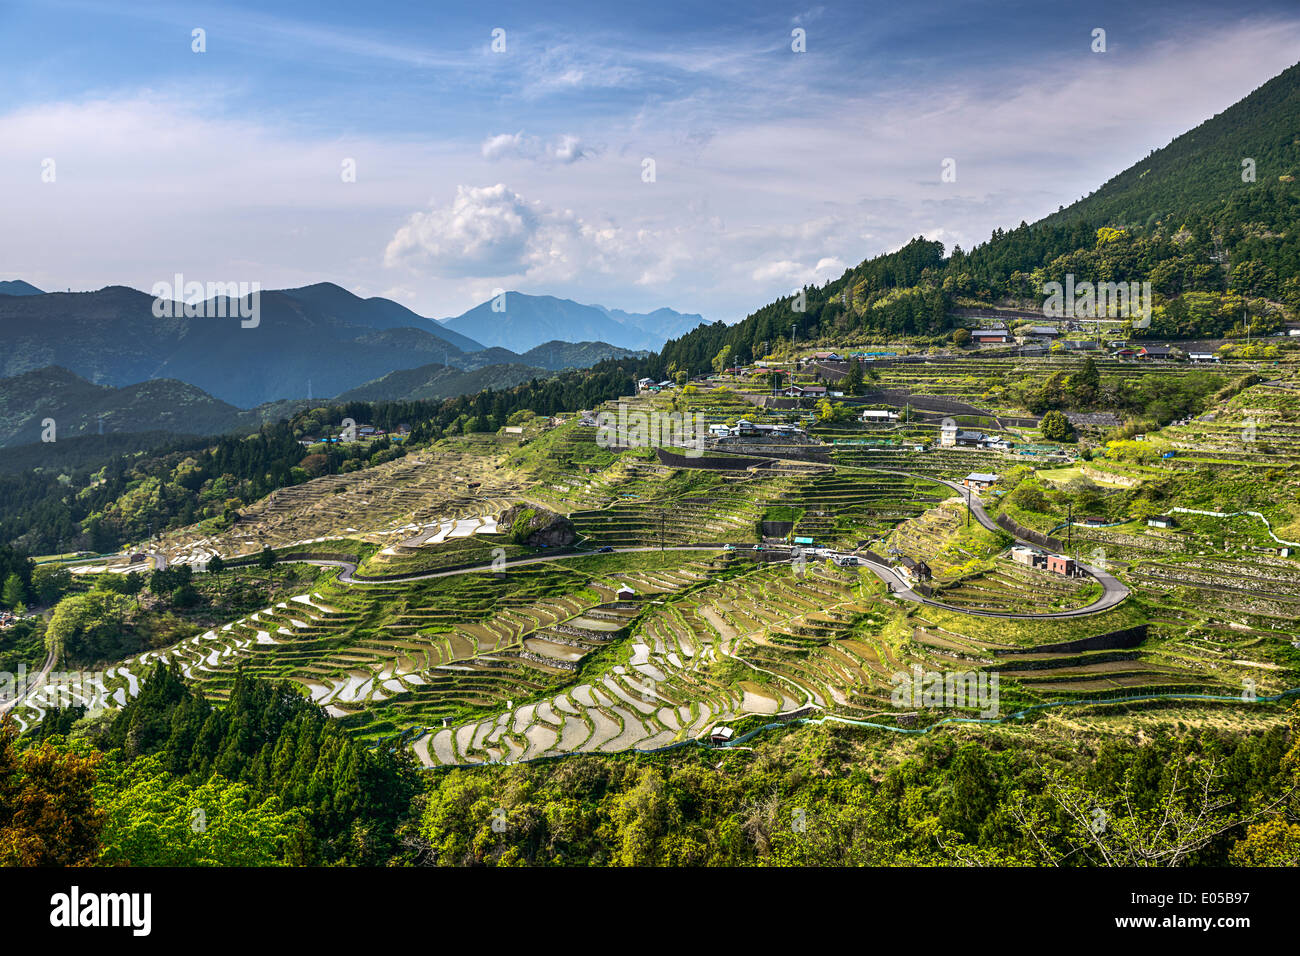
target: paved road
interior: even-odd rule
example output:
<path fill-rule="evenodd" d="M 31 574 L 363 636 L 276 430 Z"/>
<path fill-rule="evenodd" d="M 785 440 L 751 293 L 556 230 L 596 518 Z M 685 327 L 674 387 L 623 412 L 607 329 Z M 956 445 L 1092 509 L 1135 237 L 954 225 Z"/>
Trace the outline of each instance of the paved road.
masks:
<path fill-rule="evenodd" d="M 1100 570 L 1085 568 L 1103 584 L 1103 595 L 1096 601 L 1084 607 L 1061 611 L 1037 613 L 1013 613 L 961 607 L 932 600 L 912 590 L 907 583 L 892 567 L 874 562 L 860 556 L 855 556 L 858 565 L 866 567 L 887 584 L 891 593 L 903 599 L 957 612 L 1005 619 L 1045 619 L 1081 617 L 1102 612 L 1118 604 L 1128 596 L 1128 589 L 1112 576 Z M 301 562 L 321 566 L 342 568 L 338 580 L 343 583 L 359 585 L 391 583 L 433 579 L 493 570 L 491 563 L 443 571 L 429 572 L 402 578 L 395 582 L 373 581 L 353 576 L 358 567 L 353 561 L 312 559 Z M 588 557 L 598 553 L 591 551 L 541 556 L 514 560 L 497 566 L 500 570 L 534 564 Z M 612 553 L 634 553 L 663 551 L 720 551 L 722 544 L 697 544 L 660 547 L 615 548 Z M 781 560 L 790 560 L 790 552 L 784 549 L 767 549 L 766 553 L 782 554 Z M 735 553 L 751 553 L 739 548 Z"/>
<path fill-rule="evenodd" d="M 961 613 L 1005 619 L 1049 619 L 1082 617 L 1106 611 L 1125 600 L 1130 592 L 1124 584 L 1104 570 L 1075 562 L 1103 586 L 1103 595 L 1088 606 L 1063 611 L 1014 613 L 961 607 L 932 600 L 911 589 L 906 580 L 890 566 L 858 556 L 855 560 L 885 582 L 891 593 L 903 599 Z M 389 581 L 369 580 L 355 577 L 356 563 L 342 560 L 285 558 L 282 562 L 298 561 L 312 565 L 341 568 L 339 582 L 354 585 L 381 584 L 434 579 L 493 570 L 493 562 L 448 570 L 419 573 Z M 942 484 L 962 497 L 967 497 L 967 489 L 955 481 L 897 470 L 851 466 L 837 466 L 838 470 L 885 473 Z M 598 552 L 586 551 L 537 556 L 509 561 L 496 565 L 497 570 L 590 556 Z M 661 551 L 719 551 L 723 546 L 723 542 L 659 547 L 653 546 L 614 549 L 612 553 L 632 553 Z M 990 531 L 1005 531 L 987 514 L 981 501 L 972 494 L 968 499 L 972 517 Z M 1018 543 L 1036 546 L 1017 538 Z M 789 560 L 790 553 L 786 550 L 784 560 Z M 742 545 L 737 550 L 742 553 L 747 549 Z M 768 548 L 768 553 L 784 550 Z"/>
<path fill-rule="evenodd" d="M 1084 570 L 1103 586 L 1103 594 L 1098 600 L 1084 607 L 1065 611 L 1034 613 L 1017 613 L 995 612 L 949 605 L 931 600 L 911 591 L 904 580 L 891 567 L 860 559 L 861 563 L 867 566 L 891 587 L 894 591 L 907 599 L 958 612 L 1001 618 L 1072 618 L 1098 613 L 1116 606 L 1128 597 L 1130 592 L 1126 585 L 1104 570 L 1076 561 L 1077 566 Z M 980 525 L 991 531 L 1009 533 L 989 517 L 980 499 L 971 492 L 968 498 L 971 514 Z M 857 470 L 884 472 L 939 483 L 953 490 L 961 497 L 966 498 L 969 490 L 955 481 L 889 469 L 876 469 L 862 468 Z M 1033 542 L 1019 538 L 1012 534 L 1013 539 L 1022 544 L 1038 548 Z"/>

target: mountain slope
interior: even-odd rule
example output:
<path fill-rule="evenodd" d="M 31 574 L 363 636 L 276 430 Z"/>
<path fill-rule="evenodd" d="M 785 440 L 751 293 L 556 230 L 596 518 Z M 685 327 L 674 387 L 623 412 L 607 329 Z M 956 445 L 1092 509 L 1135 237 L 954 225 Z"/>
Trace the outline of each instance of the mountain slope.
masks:
<path fill-rule="evenodd" d="M 43 294 L 43 291 L 27 282 L 20 280 L 6 280 L 0 282 L 0 295 L 22 296 Z"/>
<path fill-rule="evenodd" d="M 495 364 L 468 371 L 436 363 L 415 368 L 395 371 L 340 394 L 333 400 L 338 403 L 357 401 L 377 402 L 386 401 L 436 400 L 462 395 L 471 395 L 488 388 L 499 390 L 536 378 L 546 378 L 550 374 L 548 369 L 518 364 Z"/>
<path fill-rule="evenodd" d="M 161 432 L 183 435 L 207 435 L 254 429 L 262 422 L 291 414 L 297 407 L 277 405 L 246 411 L 216 399 L 199 388 L 171 379 L 155 379 L 118 388 L 96 385 L 63 368 L 52 366 L 0 380 L 0 447 L 42 442 L 46 421 L 53 419 L 55 444 L 78 436 L 97 435 L 102 425 L 103 434 Z"/>
<path fill-rule="evenodd" d="M 707 371 L 721 348 L 730 347 L 730 360 L 740 363 L 788 346 L 792 326 L 800 345 L 840 346 L 913 335 L 936 345 L 949 344 L 952 329 L 968 322 L 956 308 L 1043 310 L 1045 282 L 1064 282 L 1069 275 L 1088 282 L 1150 282 L 1154 298 L 1151 324 L 1140 332 L 1115 325 L 1114 334 L 1173 340 L 1270 334 L 1300 317 L 1300 71 L 1297 64 L 1226 110 L 1114 177 L 1097 192 L 1032 225 L 995 230 L 991 238 L 968 252 L 955 247 L 946 258 L 942 244 L 917 238 L 897 251 L 868 259 L 823 286 L 807 288 L 805 310 L 795 313 L 788 297 L 764 305 L 738 324 L 702 326 L 664 345 L 651 374 L 663 375 L 670 365 L 693 372 Z M 1256 182 L 1242 182 L 1242 157 L 1256 159 Z"/>
<path fill-rule="evenodd" d="M 1093 225 L 1150 224 L 1155 218 L 1195 208 L 1203 210 L 1234 199 L 1254 199 L 1280 191 L 1294 194 L 1295 184 L 1279 177 L 1300 178 L 1300 63 L 1278 75 L 1233 105 L 1107 181 L 1099 190 L 1041 221 L 1041 225 L 1056 225 L 1081 220 Z M 1243 181 L 1243 159 L 1254 160 L 1254 181 Z"/>

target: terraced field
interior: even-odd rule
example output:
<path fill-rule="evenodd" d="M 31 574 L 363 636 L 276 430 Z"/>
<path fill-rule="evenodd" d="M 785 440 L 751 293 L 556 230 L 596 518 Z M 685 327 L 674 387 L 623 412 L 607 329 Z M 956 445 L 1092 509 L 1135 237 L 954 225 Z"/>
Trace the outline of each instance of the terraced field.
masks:
<path fill-rule="evenodd" d="M 1165 532 L 1133 521 L 1116 528 L 1073 528 L 1074 552 L 1121 577 L 1133 594 L 1118 605 L 1089 610 L 1103 590 L 1094 578 L 1064 578 L 1009 561 L 1010 535 L 972 520 L 949 482 L 969 472 L 1051 464 L 987 452 L 888 445 L 835 445 L 829 463 L 783 461 L 672 468 L 649 450 L 612 453 L 577 419 L 512 444 L 474 435 L 369 471 L 306 483 L 258 504 L 225 538 L 175 535 L 178 549 L 280 542 L 301 553 L 338 548 L 365 558 L 351 584 L 328 575 L 310 589 L 168 647 L 115 663 L 96 688 L 111 708 L 138 692 L 141 677 L 156 663 L 173 663 L 218 700 L 228 693 L 237 670 L 293 682 L 352 732 L 376 742 L 401 741 L 427 766 L 532 759 L 582 751 L 653 750 L 707 735 L 718 724 L 813 715 L 883 723 L 929 723 L 970 708 L 903 714 L 890 700 L 899 676 L 912 670 L 997 674 L 1005 712 L 1014 707 L 1168 694 L 1268 695 L 1296 686 L 1300 667 L 1300 572 L 1259 517 L 1180 514 L 1180 528 Z M 1108 495 L 1137 484 L 1236 466 L 1243 421 L 1269 450 L 1251 466 L 1272 482 L 1296 461 L 1300 424 L 1289 392 L 1247 389 L 1213 419 L 1188 422 L 1150 437 L 1154 447 L 1177 447 L 1178 457 L 1145 462 L 1093 461 L 1087 468 L 1110 477 Z M 887 591 L 877 571 L 814 560 L 761 564 L 755 552 L 657 552 L 656 547 L 758 541 L 764 520 L 820 546 L 927 561 L 933 578 Z M 577 556 L 539 561 L 495 526 L 499 512 L 523 500 L 569 514 L 582 540 Z M 67 694 L 56 679 L 15 710 L 26 727 Z M 763 413 L 726 394 L 698 405 L 719 420 Z M 935 381 L 931 393 L 978 398 L 972 383 Z M 1001 375 L 1007 360 L 986 360 L 971 375 Z M 383 574 L 442 574 L 419 580 L 365 581 Z M 1032 620 L 1019 615 L 1078 610 L 1081 617 Z M 1232 490 L 1212 471 L 1204 483 L 1216 496 Z M 499 574 L 482 567 L 501 554 L 515 563 Z M 1280 505 L 1268 513 L 1286 533 L 1290 512 Z M 648 551 L 592 554 L 600 546 Z M 633 398 L 636 409 L 663 405 Z"/>

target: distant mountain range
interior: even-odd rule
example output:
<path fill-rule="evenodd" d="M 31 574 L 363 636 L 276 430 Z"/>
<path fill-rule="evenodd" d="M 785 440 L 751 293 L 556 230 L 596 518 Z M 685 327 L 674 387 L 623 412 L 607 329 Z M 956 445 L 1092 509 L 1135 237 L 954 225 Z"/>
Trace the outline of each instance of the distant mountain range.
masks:
<path fill-rule="evenodd" d="M 657 350 L 665 341 L 680 336 L 706 321 L 699 314 L 682 314 L 666 307 L 647 314 L 632 313 L 550 296 L 537 296 L 514 292 L 505 292 L 500 311 L 493 309 L 497 299 L 490 299 L 453 318 L 441 320 L 441 328 L 469 336 L 487 345 L 525 351 L 550 340 L 572 341 L 579 339 L 611 343 L 631 349 Z"/>
<path fill-rule="evenodd" d="M 632 355 L 628 349 L 595 341 L 575 327 L 518 346 L 522 353 L 480 341 L 382 298 L 361 298 L 331 283 L 261 292 L 257 326 L 243 328 L 238 318 L 156 318 L 151 295 L 119 285 L 85 293 L 44 293 L 21 280 L 3 283 L 9 294 L 0 293 L 0 378 L 58 365 L 95 384 L 122 387 L 155 379 L 171 379 L 195 386 L 218 400 L 245 409 L 284 399 L 332 397 L 400 370 L 443 364 L 468 372 L 494 365 L 557 369 L 586 366 L 604 358 Z M 213 299 L 204 304 L 203 314 L 234 313 L 228 300 Z"/>
<path fill-rule="evenodd" d="M 0 379 L 0 448 L 41 443 L 46 421 L 54 421 L 53 437 L 61 453 L 70 441 L 98 435 L 149 434 L 152 445 L 167 440 L 167 436 L 201 436 L 254 431 L 261 423 L 277 421 L 303 409 L 329 401 L 386 401 L 433 400 L 480 392 L 486 388 L 503 389 L 568 368 L 583 368 L 606 358 L 635 354 L 600 343 L 550 342 L 520 357 L 500 349 L 483 350 L 482 354 L 503 353 L 516 361 L 490 364 L 468 370 L 439 362 L 387 373 L 330 398 L 278 400 L 244 410 L 214 397 L 199 387 L 169 378 L 158 378 L 119 387 L 95 384 L 63 367 L 51 366 Z"/>
<path fill-rule="evenodd" d="M 44 294 L 42 290 L 22 280 L 6 280 L 0 282 L 0 295 L 24 296 Z"/>
<path fill-rule="evenodd" d="M 63 368 L 53 366 L 0 380 L 0 447 L 42 442 L 46 421 L 53 421 L 52 437 L 55 443 L 83 436 L 120 433 L 153 432 L 194 435 L 210 435 L 242 430 L 253 431 L 262 423 L 286 417 L 310 404 L 304 401 L 271 403 L 246 411 L 214 398 L 195 386 L 170 379 L 157 379 L 118 388 L 96 385 Z"/>

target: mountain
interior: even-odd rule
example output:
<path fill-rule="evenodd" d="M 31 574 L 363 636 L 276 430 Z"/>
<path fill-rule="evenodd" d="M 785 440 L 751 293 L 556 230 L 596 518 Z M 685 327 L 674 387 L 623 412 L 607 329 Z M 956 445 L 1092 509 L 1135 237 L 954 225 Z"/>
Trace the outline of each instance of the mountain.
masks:
<path fill-rule="evenodd" d="M 605 342 L 573 342 L 553 340 L 541 344 L 524 353 L 520 358 L 524 364 L 537 366 L 556 371 L 568 368 L 586 368 L 608 359 L 643 358 L 650 353 L 646 350 L 631 350 L 611 345 Z"/>
<path fill-rule="evenodd" d="M 262 291 L 256 323 L 244 328 L 240 318 L 155 317 L 153 296 L 117 285 L 92 292 L 0 296 L 0 376 L 13 376 L 56 364 L 96 383 L 119 387 L 161 377 L 191 383 L 219 400 L 244 408 L 305 396 L 333 396 L 395 371 L 439 363 L 470 371 L 491 365 L 525 365 L 559 369 L 630 353 L 566 328 L 566 338 L 586 339 L 578 344 L 552 343 L 548 354 L 524 357 L 507 348 L 491 347 L 383 298 L 362 299 L 333 284 L 323 283 L 295 289 Z M 203 315 L 234 315 L 237 301 L 214 297 L 203 304 Z M 598 310 L 590 309 L 603 328 L 623 328 Z M 546 336 L 529 348 L 559 336 Z"/>
<path fill-rule="evenodd" d="M 0 282 L 0 295 L 22 296 L 37 295 L 45 294 L 40 289 L 22 280 L 6 280 Z"/>
<path fill-rule="evenodd" d="M 623 325 L 648 335 L 647 343 L 641 348 L 656 349 L 666 341 L 677 337 L 703 324 L 708 324 L 700 314 L 683 314 L 666 307 L 658 309 L 650 313 L 631 313 L 596 305 L 611 318 Z"/>
<path fill-rule="evenodd" d="M 442 320 L 442 327 L 464 334 L 488 345 L 508 348 L 518 352 L 532 349 L 551 340 L 573 341 L 578 340 L 599 341 L 634 350 L 656 349 L 670 338 L 704 321 L 699 315 L 685 315 L 666 308 L 647 314 L 628 313 L 550 296 L 537 296 L 514 292 L 505 292 L 503 311 L 493 311 L 493 300 L 487 300 L 457 317 Z"/>
<path fill-rule="evenodd" d="M 279 403 L 245 411 L 220 401 L 195 386 L 169 379 L 155 379 L 118 388 L 93 384 L 62 367 L 52 366 L 0 380 L 0 447 L 42 442 L 48 420 L 53 420 L 54 445 L 79 436 L 103 434 L 160 432 L 177 435 L 210 435 L 236 431 L 252 431 L 265 421 L 279 420 L 306 406 L 307 402 Z"/>
<path fill-rule="evenodd" d="M 498 391 L 532 379 L 549 377 L 549 369 L 517 364 L 497 364 L 466 371 L 436 363 L 415 368 L 395 371 L 338 395 L 334 401 L 340 403 L 355 401 L 375 402 L 388 401 L 435 400 L 462 395 L 471 395 L 488 388 Z"/>
<path fill-rule="evenodd" d="M 283 290 L 283 294 L 305 305 L 322 315 L 332 317 L 345 324 L 364 325 L 377 330 L 400 328 L 413 328 L 428 332 L 467 353 L 480 351 L 485 347 L 475 340 L 443 327 L 440 323 L 422 316 L 391 300 L 379 297 L 363 299 L 335 284 L 326 282 L 289 290 Z"/>
<path fill-rule="evenodd" d="M 361 401 L 400 401 L 440 399 L 462 395 L 471 395 L 488 388 L 498 391 L 535 378 L 547 379 L 556 371 L 587 368 L 607 359 L 640 359 L 650 353 L 634 352 L 599 342 L 576 343 L 552 341 L 538 346 L 521 356 L 499 348 L 486 349 L 482 354 L 497 357 L 504 356 L 515 361 L 502 361 L 466 371 L 439 363 L 395 371 L 338 395 L 334 402 Z"/>
<path fill-rule="evenodd" d="M 1295 64 L 1238 102 L 1110 179 L 1096 191 L 1042 220 L 1041 225 L 1057 225 L 1081 220 L 1093 225 L 1151 225 L 1157 218 L 1195 209 L 1202 211 L 1236 201 L 1256 202 L 1279 191 L 1295 197 L 1300 163 L 1300 64 Z M 1253 177 L 1246 176 L 1245 159 L 1253 161 Z"/>

